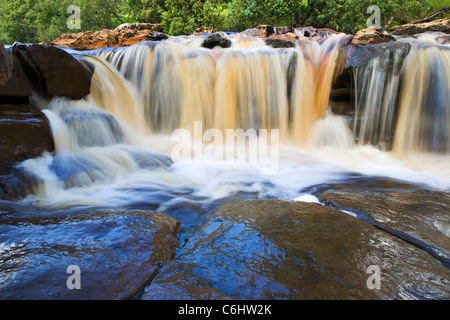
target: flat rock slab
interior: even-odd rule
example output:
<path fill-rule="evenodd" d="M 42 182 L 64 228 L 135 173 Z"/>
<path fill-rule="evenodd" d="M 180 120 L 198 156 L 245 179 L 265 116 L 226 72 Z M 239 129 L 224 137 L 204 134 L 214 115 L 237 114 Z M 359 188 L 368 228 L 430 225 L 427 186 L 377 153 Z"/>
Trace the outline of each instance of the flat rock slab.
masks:
<path fill-rule="evenodd" d="M 164 214 L 143 210 L 93 209 L 60 216 L 29 216 L 9 210 L 0 210 L 0 299 L 124 299 L 133 297 L 164 262 L 173 257 L 178 244 L 177 234 L 179 230 L 179 223 L 174 219 Z M 71 264 L 79 267 L 81 289 L 69 289 L 66 283 L 76 284 L 74 278 L 68 278 L 75 275 L 74 271 L 66 272 Z"/>
<path fill-rule="evenodd" d="M 450 271 L 428 254 L 412 245 L 378 229 L 359 219 L 335 209 L 312 203 L 291 202 L 276 200 L 253 200 L 226 205 L 218 211 L 192 236 L 173 261 L 165 265 L 144 292 L 140 299 L 301 299 L 404 299 L 415 298 L 448 299 L 450 295 Z M 374 265 L 380 268 L 380 289 L 369 289 L 367 283 L 372 273 L 367 272 L 369 267 Z"/>
<path fill-rule="evenodd" d="M 331 190 L 323 192 L 319 197 L 322 202 L 334 207 L 352 212 L 360 218 L 383 230 L 415 245 L 441 261 L 446 267 L 450 269 L 450 237 L 446 232 L 450 224 L 450 192 L 434 190 L 385 190 L 381 189 L 375 190 L 357 191 L 344 185 L 330 186 Z"/>

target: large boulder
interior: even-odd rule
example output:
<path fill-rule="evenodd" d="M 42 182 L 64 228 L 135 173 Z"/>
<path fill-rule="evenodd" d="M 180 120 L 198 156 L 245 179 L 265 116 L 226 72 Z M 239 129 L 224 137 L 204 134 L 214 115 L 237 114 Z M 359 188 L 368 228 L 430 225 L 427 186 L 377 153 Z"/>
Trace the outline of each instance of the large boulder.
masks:
<path fill-rule="evenodd" d="M 202 47 L 203 47 L 211 49 L 218 46 L 218 47 L 227 48 L 231 47 L 231 40 L 227 38 L 225 34 L 220 32 L 215 32 L 217 33 L 213 33 L 206 37 L 202 43 Z"/>
<path fill-rule="evenodd" d="M 18 60 L 9 52 L 4 47 L 0 42 L 0 104 L 11 103 L 19 103 L 28 102 L 28 99 L 32 94 L 27 82 L 21 66 Z"/>
<path fill-rule="evenodd" d="M 0 165 L 3 164 L 21 161 L 39 156 L 45 151 L 53 151 L 54 147 L 53 138 L 48 119 L 38 108 L 30 104 L 14 105 L 0 104 Z"/>
<path fill-rule="evenodd" d="M 42 95 L 47 97 L 60 96 L 69 97 L 75 99 L 83 98 L 90 93 L 90 87 L 93 70 L 80 63 L 75 57 L 63 50 L 49 46 L 34 44 L 29 45 L 17 44 L 13 46 L 13 52 L 18 58 L 28 78 L 37 91 Z"/>
<path fill-rule="evenodd" d="M 450 271 L 434 258 L 411 244 L 382 231 L 363 221 L 343 212 L 314 203 L 291 202 L 276 200 L 239 201 L 225 206 L 214 214 L 188 241 L 178 253 L 176 259 L 162 269 L 145 290 L 141 299 L 221 299 L 232 298 L 255 299 L 402 299 L 415 298 L 446 299 L 450 297 L 449 279 Z M 380 289 L 374 289 L 370 278 L 377 267 L 380 271 Z"/>
<path fill-rule="evenodd" d="M 110 209 L 87 209 L 74 212 L 37 212 L 36 208 L 16 207 L 15 209 L 2 208 L 0 219 L 0 272 L 2 276 L 0 282 L 0 299 L 59 299 L 124 299 L 134 297 L 146 283 L 166 261 L 172 258 L 178 245 L 177 235 L 179 230 L 179 224 L 175 219 L 160 213 L 142 210 Z M 71 276 L 75 276 L 78 270 L 81 289 L 69 288 L 77 283 Z M 80 269 L 70 269 L 69 266 L 76 266 Z"/>

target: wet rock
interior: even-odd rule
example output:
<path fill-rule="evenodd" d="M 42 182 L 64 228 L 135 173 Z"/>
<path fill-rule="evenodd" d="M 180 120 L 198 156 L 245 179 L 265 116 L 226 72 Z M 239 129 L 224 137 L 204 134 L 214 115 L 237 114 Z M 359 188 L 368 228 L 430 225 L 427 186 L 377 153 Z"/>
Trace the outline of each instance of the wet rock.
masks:
<path fill-rule="evenodd" d="M 272 47 L 275 48 L 294 48 L 296 44 L 296 42 L 295 41 L 279 39 L 266 39 L 265 41 L 267 45 Z"/>
<path fill-rule="evenodd" d="M 173 256 L 178 243 L 176 236 L 180 225 L 172 218 L 160 213 L 141 210 L 109 209 L 88 209 L 69 213 L 45 213 L 23 214 L 9 210 L 3 210 L 0 214 L 0 270 L 2 277 L 0 284 L 0 299 L 124 299 L 133 297 L 155 273 L 161 265 Z M 68 289 L 67 282 L 73 272 L 66 273 L 71 264 L 79 267 L 81 289 Z"/>
<path fill-rule="evenodd" d="M 395 41 L 395 38 L 391 35 L 389 34 L 383 29 L 372 27 L 368 27 L 370 28 L 363 29 L 358 31 L 355 35 L 352 40 L 352 44 L 375 44 L 393 41 Z"/>
<path fill-rule="evenodd" d="M 443 263 L 446 267 L 450 269 L 450 238 L 435 225 L 450 223 L 450 193 L 442 191 L 413 189 L 409 190 L 366 190 L 362 191 L 354 190 L 349 190 L 347 186 L 335 185 L 320 195 L 320 200 L 329 205 L 352 212 L 371 224 L 420 248 Z"/>
<path fill-rule="evenodd" d="M 410 46 L 408 43 L 394 42 L 390 42 L 386 43 L 372 44 L 365 45 L 344 43 L 341 47 L 338 59 L 344 59 L 344 66 L 343 70 L 346 68 L 359 68 L 368 65 L 371 60 L 380 55 L 388 56 L 390 61 L 394 62 L 394 54 L 399 54 L 400 56 L 399 60 L 400 62 L 397 67 L 397 71 L 401 70 L 402 63 L 404 59 L 410 51 Z"/>
<path fill-rule="evenodd" d="M 193 235 L 171 263 L 166 265 L 145 289 L 141 299 L 196 299 L 200 298 L 289 299 L 391 299 L 414 298 L 448 299 L 450 295 L 449 281 L 450 271 L 426 253 L 412 245 L 377 229 L 365 222 L 340 211 L 313 203 L 289 202 L 277 200 L 262 200 L 258 201 L 245 201 L 225 206 L 217 212 Z M 373 265 L 378 266 L 381 272 L 380 290 L 368 289 L 367 282 L 371 273 L 367 273 L 368 267 Z"/>
<path fill-rule="evenodd" d="M 4 47 L 2 43 L 0 43 L 0 104 L 13 103 L 24 103 L 28 102 L 28 98 L 33 94 L 27 84 L 26 79 L 21 66 L 17 59 L 8 52 Z"/>
<path fill-rule="evenodd" d="M 450 17 L 446 18 L 424 23 L 418 23 L 414 24 L 414 23 L 397 26 L 391 28 L 390 33 L 392 35 L 412 35 L 420 33 L 432 31 L 435 32 L 441 32 L 445 33 L 450 34 Z"/>
<path fill-rule="evenodd" d="M 63 96 L 75 99 L 81 98 L 89 94 L 92 74 L 92 70 L 88 69 L 70 54 L 62 50 L 49 46 L 33 44 L 31 45 L 24 45 L 18 44 L 13 46 L 13 52 L 18 58 L 28 78 L 41 95 L 49 97 L 58 96 Z"/>
<path fill-rule="evenodd" d="M 231 47 L 231 40 L 226 37 L 223 33 L 214 33 L 206 37 L 202 44 L 202 48 L 203 47 L 211 49 L 217 46 L 224 48 L 228 48 Z"/>
<path fill-rule="evenodd" d="M 92 147 L 96 146 L 101 147 L 119 143 L 123 141 L 124 134 L 122 129 L 116 119 L 111 115 L 101 110 L 87 107 L 74 107 L 64 109 L 60 115 L 62 120 L 65 122 L 72 133 L 76 137 L 78 145 L 85 147 Z"/>
<path fill-rule="evenodd" d="M 51 152 L 54 148 L 53 137 L 51 131 L 49 122 L 45 115 L 36 107 L 30 104 L 16 105 L 0 105 L 0 164 L 22 161 L 26 159 L 33 158 L 39 156 L 45 151 Z"/>

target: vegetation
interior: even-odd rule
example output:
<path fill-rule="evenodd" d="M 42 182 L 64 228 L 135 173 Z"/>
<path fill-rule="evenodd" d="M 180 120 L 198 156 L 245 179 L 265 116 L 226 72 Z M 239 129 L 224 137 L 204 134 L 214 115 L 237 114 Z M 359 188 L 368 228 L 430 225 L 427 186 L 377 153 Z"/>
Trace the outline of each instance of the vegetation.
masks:
<path fill-rule="evenodd" d="M 5 43 L 22 42 L 48 42 L 62 34 L 89 30 L 112 29 L 124 22 L 140 22 L 161 23 L 166 33 L 174 35 L 191 34 L 199 27 L 212 27 L 216 30 L 231 31 L 238 31 L 264 24 L 278 25 L 326 27 L 349 33 L 353 33 L 366 26 L 366 21 L 370 15 L 366 12 L 369 5 L 378 5 L 381 10 L 382 27 L 388 28 L 394 25 L 417 21 L 435 11 L 448 5 L 448 0 L 325 0 L 200 0 L 62 0 L 0 0 L 0 41 Z M 66 9 L 71 5 L 76 5 L 80 7 L 81 29 L 69 29 L 66 24 L 69 16 Z M 444 11 L 448 17 L 450 11 Z M 442 14 L 435 18 L 443 18 Z"/>

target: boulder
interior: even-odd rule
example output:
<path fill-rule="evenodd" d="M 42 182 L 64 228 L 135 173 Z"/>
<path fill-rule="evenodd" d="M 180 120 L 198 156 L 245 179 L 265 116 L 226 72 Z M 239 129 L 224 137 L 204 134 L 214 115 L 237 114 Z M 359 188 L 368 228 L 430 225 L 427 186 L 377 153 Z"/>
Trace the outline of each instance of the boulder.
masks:
<path fill-rule="evenodd" d="M 160 213 L 142 210 L 112 209 L 80 209 L 74 212 L 40 212 L 34 208 L 21 208 L 19 213 L 17 205 L 14 209 L 2 208 L 0 219 L 0 270 L 2 277 L 0 284 L 0 299 L 32 300 L 37 299 L 63 300 L 68 299 L 122 299 L 133 298 L 164 263 L 172 258 L 178 245 L 177 235 L 179 230 L 179 223 L 171 217 Z M 68 266 L 78 266 L 80 290 L 70 286 L 77 283 L 70 277 L 76 275 Z"/>
<path fill-rule="evenodd" d="M 414 246 L 380 230 L 361 220 L 343 212 L 314 203 L 292 202 L 277 200 L 249 200 L 230 203 L 219 210 L 190 238 L 171 263 L 164 266 L 146 289 L 140 299 L 223 299 L 232 298 L 255 299 L 403 299 L 415 298 L 434 299 L 448 299 L 450 295 L 449 281 L 450 271 L 431 256 Z M 380 286 L 377 290 L 368 285 L 374 266 L 380 269 Z"/>
<path fill-rule="evenodd" d="M 412 35 L 425 32 L 441 32 L 445 33 L 450 34 L 450 17 L 447 18 L 441 19 L 429 22 L 419 23 L 415 23 L 407 24 L 399 26 L 395 26 L 390 29 L 390 35 Z"/>
<path fill-rule="evenodd" d="M 32 94 L 27 82 L 21 66 L 18 60 L 9 52 L 4 47 L 0 42 L 0 104 L 13 103 L 21 103 L 28 102 L 28 99 Z"/>
<path fill-rule="evenodd" d="M 46 97 L 63 96 L 75 99 L 83 98 L 90 93 L 90 87 L 93 71 L 86 67 L 70 54 L 63 50 L 49 46 L 34 44 L 29 45 L 17 44 L 13 48 L 13 52 L 18 58 L 28 78 L 37 91 L 42 95 Z"/>
<path fill-rule="evenodd" d="M 30 104 L 16 105 L 0 105 L 0 164 L 11 163 L 21 161 L 39 156 L 45 151 L 53 151 L 54 147 L 53 138 L 49 122 L 45 115 L 36 107 Z"/>
<path fill-rule="evenodd" d="M 218 32 L 210 35 L 206 37 L 202 44 L 202 48 L 203 47 L 211 49 L 217 46 L 224 48 L 228 48 L 231 47 L 231 40 L 226 37 L 223 33 Z"/>

